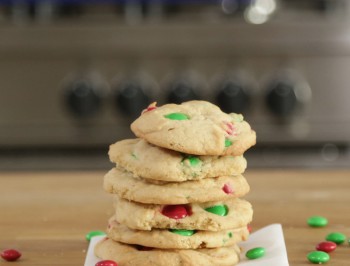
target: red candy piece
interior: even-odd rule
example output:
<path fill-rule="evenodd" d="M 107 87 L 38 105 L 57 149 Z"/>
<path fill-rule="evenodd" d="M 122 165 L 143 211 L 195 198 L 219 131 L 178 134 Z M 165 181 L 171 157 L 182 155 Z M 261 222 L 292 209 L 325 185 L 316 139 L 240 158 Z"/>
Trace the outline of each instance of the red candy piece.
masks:
<path fill-rule="evenodd" d="M 18 251 L 14 249 L 5 249 L 7 250 L 3 250 L 0 255 L 1 255 L 2 258 L 7 261 L 15 261 L 20 258 L 22 254 Z"/>
<path fill-rule="evenodd" d="M 316 245 L 316 250 L 321 251 L 323 251 L 329 253 L 335 250 L 337 246 L 337 244 L 333 242 L 329 241 L 324 241 L 326 242 L 322 242 Z"/>
<path fill-rule="evenodd" d="M 233 194 L 233 190 L 231 186 L 231 185 L 226 183 L 226 185 L 225 183 L 222 189 L 226 194 Z"/>
<path fill-rule="evenodd" d="M 142 114 L 146 112 L 152 111 L 153 110 L 157 108 L 156 105 L 158 103 L 154 102 L 147 107 L 147 108 L 142 111 Z"/>
<path fill-rule="evenodd" d="M 98 262 L 94 265 L 97 266 L 117 266 L 119 265 L 115 262 L 111 260 L 105 260 Z"/>
<path fill-rule="evenodd" d="M 150 107 L 149 107 L 145 110 L 150 111 L 151 111 L 157 108 L 158 107 L 152 106 Z"/>
<path fill-rule="evenodd" d="M 252 227 L 249 223 L 247 226 L 247 228 L 249 233 L 253 232 L 252 231 Z"/>
<path fill-rule="evenodd" d="M 186 205 L 167 205 L 165 206 L 164 206 L 161 212 L 163 215 L 173 219 L 181 219 L 192 214 L 190 207 Z"/>
<path fill-rule="evenodd" d="M 228 122 L 224 122 L 226 127 L 225 130 L 225 132 L 229 135 L 236 135 L 235 128 L 233 124 L 234 123 Z"/>

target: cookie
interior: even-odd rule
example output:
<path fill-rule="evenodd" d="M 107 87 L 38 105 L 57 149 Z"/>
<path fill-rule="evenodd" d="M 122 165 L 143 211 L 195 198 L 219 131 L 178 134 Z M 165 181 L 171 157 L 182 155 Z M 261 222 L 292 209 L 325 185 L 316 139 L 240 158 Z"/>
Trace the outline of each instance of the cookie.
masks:
<path fill-rule="evenodd" d="M 247 227 L 245 226 L 241 228 L 229 229 L 216 232 L 211 231 L 189 230 L 165 229 L 154 229 L 150 231 L 128 229 L 130 228 L 117 222 L 113 216 L 109 221 L 107 232 L 108 237 L 116 241 L 128 244 L 135 244 L 149 247 L 165 249 L 189 249 L 208 248 L 212 248 L 228 246 L 232 246 L 238 242 L 246 240 L 248 238 L 249 234 Z"/>
<path fill-rule="evenodd" d="M 183 204 L 195 202 L 201 202 L 223 200 L 235 197 L 241 197 L 248 193 L 250 188 L 246 180 L 242 175 L 230 176 L 223 176 L 215 178 L 208 178 L 195 181 L 177 182 L 163 182 L 151 183 L 141 178 L 134 177 L 131 173 L 119 168 L 113 168 L 104 176 L 104 189 L 108 192 L 119 195 L 121 197 L 133 201 L 142 203 L 165 204 Z"/>
<path fill-rule="evenodd" d="M 121 266 L 200 266 L 235 266 L 239 261 L 240 248 L 236 245 L 226 247 L 207 249 L 151 249 L 133 245 L 123 244 L 111 239 L 105 238 L 96 244 L 94 252 L 96 256 L 104 260 L 112 260 L 116 262 Z"/>
<path fill-rule="evenodd" d="M 153 228 L 164 229 L 176 229 L 197 230 L 218 231 L 244 227 L 252 221 L 253 212 L 251 204 L 247 201 L 242 199 L 234 198 L 225 201 L 172 205 L 166 205 L 144 204 L 134 202 L 123 199 L 115 195 L 114 200 L 114 204 L 116 211 L 116 220 L 120 223 L 125 225 L 130 228 L 140 230 L 152 230 Z"/>
<path fill-rule="evenodd" d="M 197 180 L 209 177 L 240 174 L 246 169 L 247 163 L 243 156 L 196 156 L 185 154 L 167 149 L 162 148 L 152 145 L 141 139 L 127 139 L 118 142 L 110 146 L 109 155 L 111 161 L 131 172 L 136 176 L 148 179 L 153 179 L 174 182 L 181 182 L 189 180 Z"/>
<path fill-rule="evenodd" d="M 188 154 L 199 155 L 241 155 L 248 149 L 256 143 L 256 135 L 248 123 L 244 120 L 242 115 L 233 113 L 229 114 L 224 113 L 215 105 L 205 101 L 190 101 L 179 105 L 173 104 L 167 104 L 160 107 L 149 106 L 131 125 L 131 129 L 137 137 L 142 138 L 154 145 Z"/>

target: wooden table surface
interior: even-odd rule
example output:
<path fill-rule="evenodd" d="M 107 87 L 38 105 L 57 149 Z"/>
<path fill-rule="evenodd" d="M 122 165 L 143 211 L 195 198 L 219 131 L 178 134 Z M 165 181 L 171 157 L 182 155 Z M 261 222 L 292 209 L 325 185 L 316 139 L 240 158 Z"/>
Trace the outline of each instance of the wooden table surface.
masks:
<path fill-rule="evenodd" d="M 22 258 L 15 262 L 6 262 L 0 259 L 0 266 L 13 265 L 37 266 L 46 265 L 83 265 L 85 259 L 88 243 L 85 239 L 85 234 L 92 230 L 104 230 L 108 219 L 113 212 L 111 197 L 102 190 L 102 185 L 103 172 L 39 172 L 35 173 L 17 172 L 2 172 L 0 176 L 0 250 L 8 248 L 16 248 L 22 252 Z M 251 191 L 246 198 L 254 205 L 254 221 L 252 225 L 254 230 L 273 223 L 282 223 L 290 265 L 311 265 L 306 258 L 307 253 L 313 250 L 315 245 L 324 239 L 325 235 L 333 231 L 338 231 L 350 236 L 350 170 L 247 170 L 245 175 L 251 186 Z M 346 243 L 337 248 L 331 255 L 331 260 L 327 265 L 332 266 L 350 265 L 350 248 Z M 329 219 L 329 225 L 324 228 L 311 228 L 306 225 L 307 218 L 313 215 L 323 215 Z"/>

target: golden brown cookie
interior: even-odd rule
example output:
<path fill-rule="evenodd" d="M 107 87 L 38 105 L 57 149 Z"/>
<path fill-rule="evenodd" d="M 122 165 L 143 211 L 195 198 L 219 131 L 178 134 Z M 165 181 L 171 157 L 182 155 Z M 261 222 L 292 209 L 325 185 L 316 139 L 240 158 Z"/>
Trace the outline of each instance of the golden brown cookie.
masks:
<path fill-rule="evenodd" d="M 170 229 L 204 230 L 213 231 L 218 231 L 244 227 L 252 221 L 253 212 L 251 204 L 245 200 L 236 198 L 230 199 L 225 201 L 172 205 L 166 205 L 144 204 L 134 202 L 123 199 L 115 195 L 114 202 L 116 213 L 116 220 L 120 223 L 125 225 L 130 228 L 140 230 L 152 230 L 153 228 Z"/>
<path fill-rule="evenodd" d="M 134 177 L 131 173 L 119 168 L 113 168 L 104 176 L 104 189 L 108 192 L 119 195 L 121 197 L 130 200 L 143 203 L 166 204 L 184 204 L 194 202 L 201 202 L 223 200 L 237 197 L 241 197 L 248 193 L 250 188 L 246 180 L 242 175 L 230 176 L 223 176 L 215 178 L 207 178 L 195 181 L 177 182 L 164 182 L 150 183 L 149 180 Z"/>
<path fill-rule="evenodd" d="M 100 258 L 106 260 L 112 260 L 116 262 L 121 266 L 215 266 L 233 266 L 238 263 L 240 250 L 237 245 L 226 247 L 207 249 L 150 249 L 146 247 L 124 244 L 106 238 L 98 242 L 95 248 L 95 255 Z"/>
<path fill-rule="evenodd" d="M 231 246 L 248 238 L 249 234 L 247 226 L 234 229 L 230 229 L 214 232 L 212 231 L 176 229 L 154 229 L 150 231 L 140 230 L 135 230 L 131 229 L 126 226 L 118 223 L 113 216 L 109 221 L 107 232 L 108 237 L 116 241 L 128 244 L 135 244 L 154 248 L 167 249 L 186 249 L 209 248 L 214 248 L 227 246 Z"/>
<path fill-rule="evenodd" d="M 256 135 L 248 123 L 244 120 L 242 115 L 232 113 L 228 114 L 224 113 L 217 106 L 205 101 L 190 101 L 179 105 L 173 104 L 167 104 L 156 108 L 152 106 L 144 111 L 139 118 L 134 121 L 131 125 L 131 129 L 137 137 L 142 138 L 157 146 L 193 155 L 241 155 L 248 149 L 256 143 Z"/>
<path fill-rule="evenodd" d="M 197 180 L 209 177 L 214 177 L 226 175 L 233 175 L 243 173 L 247 165 L 246 159 L 242 156 L 197 156 L 185 154 L 167 149 L 161 148 L 148 143 L 142 139 L 127 139 L 118 142 L 110 146 L 109 155 L 111 161 L 131 172 L 136 176 L 148 179 L 154 179 L 163 181 L 180 182 L 191 180 Z"/>

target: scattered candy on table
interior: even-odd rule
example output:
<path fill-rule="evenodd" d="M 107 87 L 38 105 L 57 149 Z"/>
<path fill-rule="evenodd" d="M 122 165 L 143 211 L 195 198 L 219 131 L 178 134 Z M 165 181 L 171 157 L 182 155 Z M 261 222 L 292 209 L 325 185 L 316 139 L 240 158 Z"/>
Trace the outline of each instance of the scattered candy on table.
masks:
<path fill-rule="evenodd" d="M 255 247 L 257 248 L 253 248 L 247 251 L 245 255 L 246 255 L 247 258 L 251 260 L 260 258 L 264 256 L 265 254 L 265 248 L 261 247 Z"/>
<path fill-rule="evenodd" d="M 333 242 L 337 244 L 341 244 L 346 240 L 346 236 L 343 234 L 338 232 L 335 232 L 331 233 L 326 236 L 326 240 L 329 241 Z"/>
<path fill-rule="evenodd" d="M 341 244 L 346 241 L 346 236 L 343 234 L 339 232 L 332 232 L 327 235 L 325 239 L 328 240 L 318 243 L 315 248 L 317 251 L 310 252 L 307 256 L 307 258 L 311 263 L 318 264 L 322 264 L 327 263 L 330 259 L 329 253 L 333 251 L 337 248 L 337 245 Z M 328 220 L 325 217 L 321 216 L 312 216 L 307 220 L 307 224 L 311 227 L 324 227 L 328 224 Z M 350 241 L 348 239 L 349 243 L 350 245 Z"/>
<path fill-rule="evenodd" d="M 308 260 L 312 263 L 317 264 L 322 264 L 327 262 L 331 259 L 330 258 L 329 254 L 323 251 L 311 251 L 307 256 Z"/>
<path fill-rule="evenodd" d="M 89 241 L 90 241 L 92 237 L 97 236 L 101 236 L 106 235 L 106 233 L 102 231 L 91 231 L 87 234 L 86 235 L 86 240 Z"/>
<path fill-rule="evenodd" d="M 97 266 L 117 266 L 119 265 L 115 262 L 111 260 L 105 260 L 98 262 L 94 265 Z"/>
<path fill-rule="evenodd" d="M 7 261 L 15 261 L 20 258 L 22 254 L 18 251 L 14 249 L 6 249 L 2 251 L 1 254 L 0 254 L 3 259 Z"/>
<path fill-rule="evenodd" d="M 329 253 L 335 250 L 337 246 L 337 244 L 333 242 L 329 241 L 326 241 L 322 242 L 316 245 L 316 250 L 321 251 L 323 251 Z"/>
<path fill-rule="evenodd" d="M 313 216 L 309 218 L 308 218 L 307 222 L 310 227 L 323 227 L 327 225 L 328 223 L 328 222 L 327 218 L 320 216 Z"/>

